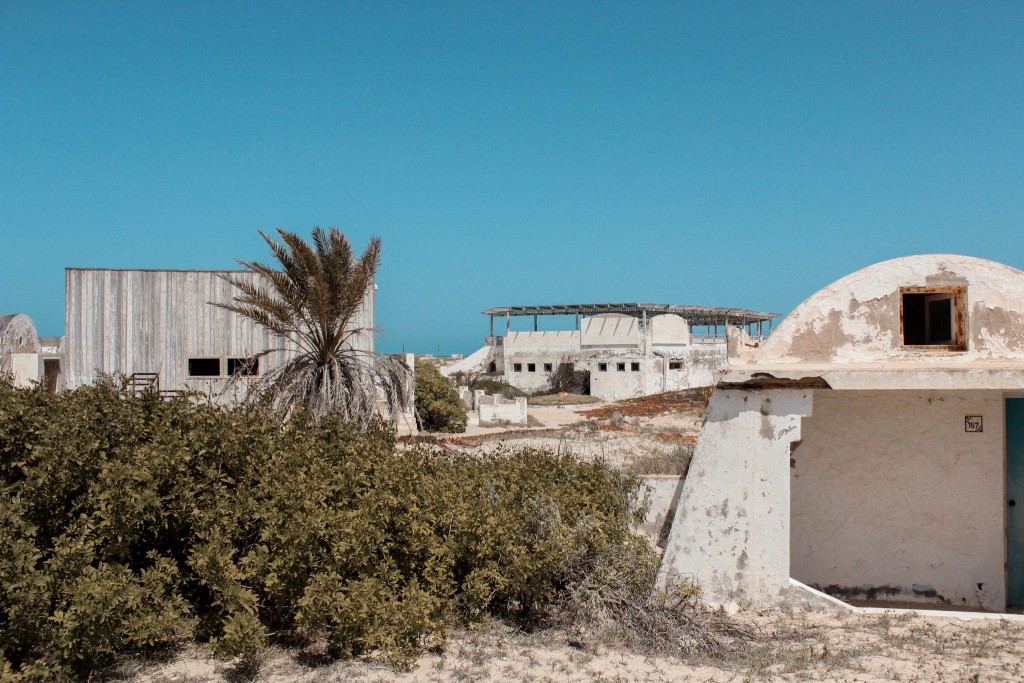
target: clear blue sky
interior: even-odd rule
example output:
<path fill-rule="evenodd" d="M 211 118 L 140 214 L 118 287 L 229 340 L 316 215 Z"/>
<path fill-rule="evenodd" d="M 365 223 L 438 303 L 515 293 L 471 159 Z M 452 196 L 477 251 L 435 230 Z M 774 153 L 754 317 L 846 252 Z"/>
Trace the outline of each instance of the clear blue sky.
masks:
<path fill-rule="evenodd" d="M 0 313 L 25 312 L 45 335 L 63 333 L 63 267 L 227 268 L 234 258 L 266 259 L 269 255 L 255 230 L 337 225 L 361 248 L 372 233 L 384 239 L 377 318 L 381 351 L 468 352 L 479 346 L 488 326 L 480 311 L 490 306 L 593 301 L 641 301 L 735 306 L 786 313 L 818 288 L 862 266 L 911 253 L 956 252 L 1024 265 L 1024 2 L 286 2 L 61 2 L 0 0 Z"/>

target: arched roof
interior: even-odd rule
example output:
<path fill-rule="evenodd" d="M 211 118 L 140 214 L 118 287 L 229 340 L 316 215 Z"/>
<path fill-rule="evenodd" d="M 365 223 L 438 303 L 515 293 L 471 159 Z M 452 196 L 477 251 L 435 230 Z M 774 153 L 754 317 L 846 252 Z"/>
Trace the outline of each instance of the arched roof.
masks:
<path fill-rule="evenodd" d="M 40 348 L 39 338 L 32 320 L 24 314 L 9 314 L 0 316 L 0 353 L 40 353 Z"/>
<path fill-rule="evenodd" d="M 787 316 L 763 346 L 755 351 L 750 360 L 752 364 L 808 363 L 815 364 L 878 363 L 962 363 L 1001 361 L 1024 362 L 1024 272 L 989 260 L 959 255 L 933 254 L 904 257 L 879 263 L 855 272 L 821 289 L 803 302 Z M 905 344 L 901 331 L 902 299 L 901 288 L 963 288 L 964 350 L 914 348 Z"/>

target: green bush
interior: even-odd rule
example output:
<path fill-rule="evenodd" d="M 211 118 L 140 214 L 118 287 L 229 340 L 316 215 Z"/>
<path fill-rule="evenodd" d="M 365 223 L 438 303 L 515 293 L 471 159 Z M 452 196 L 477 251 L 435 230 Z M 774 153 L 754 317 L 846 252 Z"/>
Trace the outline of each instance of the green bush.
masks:
<path fill-rule="evenodd" d="M 0 680 L 47 680 L 86 677 L 124 655 L 193 641 L 209 643 L 223 656 L 255 655 L 275 633 L 298 642 L 323 636 L 336 657 L 379 649 L 400 660 L 431 644 L 442 645 L 450 625 L 487 613 L 534 625 L 599 556 L 650 562 L 650 548 L 629 530 L 643 513 L 637 503 L 641 484 L 602 465 L 531 451 L 477 458 L 394 448 L 393 435 L 382 428 L 362 433 L 335 419 L 314 421 L 300 411 L 286 420 L 258 410 L 229 410 L 178 399 L 126 398 L 110 385 L 54 394 L 0 387 Z"/>
<path fill-rule="evenodd" d="M 417 424 L 420 429 L 433 432 L 460 433 L 465 431 L 468 419 L 465 406 L 451 381 L 444 377 L 432 363 L 417 361 L 415 367 L 415 407 L 417 418 Z"/>

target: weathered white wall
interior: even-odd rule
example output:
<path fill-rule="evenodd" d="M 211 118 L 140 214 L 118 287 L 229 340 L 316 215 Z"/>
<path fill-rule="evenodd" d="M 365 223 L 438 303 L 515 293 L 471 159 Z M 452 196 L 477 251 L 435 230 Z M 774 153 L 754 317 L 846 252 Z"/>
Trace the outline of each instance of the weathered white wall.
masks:
<path fill-rule="evenodd" d="M 720 370 L 726 362 L 726 352 L 725 343 L 720 344 L 703 344 L 675 350 L 665 357 L 661 368 L 668 366 L 667 375 L 662 378 L 652 378 L 652 383 L 660 387 L 664 383 L 664 391 L 676 391 L 689 388 L 713 386 L 717 380 Z M 682 363 L 682 369 L 674 370 L 669 366 L 674 360 Z"/>
<path fill-rule="evenodd" d="M 639 345 L 641 336 L 639 326 L 639 321 L 634 317 L 622 314 L 602 314 L 584 318 L 581 322 L 581 346 L 586 347 L 594 346 L 617 347 L 635 347 Z"/>
<path fill-rule="evenodd" d="M 652 317 L 649 321 L 651 343 L 655 346 L 685 346 L 690 344 L 690 335 L 688 323 L 683 317 L 675 314 L 665 314 Z"/>
<path fill-rule="evenodd" d="M 15 386 L 20 387 L 29 387 L 35 382 L 42 378 L 43 374 L 41 355 L 38 353 L 15 353 L 10 355 L 10 364 Z"/>
<path fill-rule="evenodd" d="M 586 367 L 590 370 L 591 395 L 607 400 L 618 400 L 658 392 L 660 388 L 650 393 L 647 389 L 648 384 L 647 377 L 656 361 L 636 354 L 601 353 L 587 360 Z M 632 371 L 632 363 L 640 363 L 639 371 Z M 607 365 L 607 370 L 603 371 L 599 370 L 601 362 Z M 617 370 L 620 363 L 624 364 L 624 371 Z M 661 361 L 657 361 L 659 368 Z"/>
<path fill-rule="evenodd" d="M 578 355 L 580 347 L 580 333 L 575 331 L 539 331 L 537 332 L 510 332 L 504 339 L 502 355 L 505 381 L 523 391 L 532 392 L 545 390 L 549 387 L 551 374 L 557 369 L 560 362 L 568 356 Z M 544 363 L 551 364 L 552 372 L 544 372 Z M 531 362 L 535 365 L 535 372 L 529 372 L 528 367 Z M 521 364 L 521 371 L 515 371 L 515 363 Z"/>
<path fill-rule="evenodd" d="M 219 277 L 228 271 L 124 270 L 68 268 L 66 272 L 65 383 L 70 388 L 93 382 L 98 372 L 110 373 L 159 372 L 161 389 L 195 389 L 216 396 L 223 388 L 227 379 L 188 378 L 187 373 L 188 358 L 216 357 L 221 359 L 222 373 L 226 373 L 226 358 L 246 358 L 264 350 L 282 348 L 283 344 L 263 328 L 238 315 L 213 306 L 210 302 L 230 303 L 236 293 L 234 287 Z M 357 347 L 373 350 L 373 315 L 374 295 L 371 289 L 358 326 L 368 331 L 357 337 Z M 261 361 L 261 373 L 281 362 L 284 354 L 270 355 Z M 250 273 L 234 272 L 241 277 L 254 278 Z"/>
<path fill-rule="evenodd" d="M 658 543 L 664 540 L 662 537 L 668 518 L 675 513 L 681 491 L 681 477 L 677 475 L 648 475 L 643 477 L 644 484 L 647 488 L 647 493 L 650 506 L 644 521 L 636 529 Z"/>
<path fill-rule="evenodd" d="M 895 259 L 870 266 L 841 279 L 815 293 L 796 308 L 748 361 L 754 364 L 800 363 L 846 363 L 880 361 L 898 361 L 919 364 L 958 362 L 1024 360 L 1024 272 L 992 261 L 958 255 L 922 255 Z M 967 286 L 966 352 L 949 352 L 902 348 L 900 334 L 900 286 L 943 286 Z"/>
<path fill-rule="evenodd" d="M 16 386 L 25 387 L 42 378 L 41 344 L 32 319 L 23 314 L 0 315 L 0 376 L 6 375 L 13 379 Z"/>
<path fill-rule="evenodd" d="M 1005 607 L 1004 562 L 1004 405 L 1003 392 L 847 392 L 815 391 L 813 416 L 803 419 L 801 444 L 792 453 L 791 570 L 793 578 L 840 597 L 932 602 L 1000 610 Z M 965 433 L 964 415 L 983 415 L 983 433 Z"/>
<path fill-rule="evenodd" d="M 777 389 L 760 391 L 716 390 L 712 395 L 667 543 L 658 577 L 661 585 L 674 576 L 698 581 L 708 600 L 718 603 L 743 597 L 755 602 L 772 602 L 787 593 L 789 585 L 789 455 L 791 442 L 800 439 L 800 418 L 811 411 L 812 392 L 808 390 Z"/>
<path fill-rule="evenodd" d="M 499 424 L 526 425 L 528 421 L 527 398 L 519 397 L 510 400 L 497 396 L 480 396 L 478 402 L 479 420 L 480 424 Z"/>

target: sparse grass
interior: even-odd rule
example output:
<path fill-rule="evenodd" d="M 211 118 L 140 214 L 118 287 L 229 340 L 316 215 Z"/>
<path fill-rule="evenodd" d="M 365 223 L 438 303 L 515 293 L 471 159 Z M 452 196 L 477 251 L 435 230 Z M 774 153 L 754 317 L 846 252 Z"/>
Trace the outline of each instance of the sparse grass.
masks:
<path fill-rule="evenodd" d="M 529 405 L 548 406 L 579 405 L 601 403 L 601 399 L 597 397 L 588 395 L 564 393 L 548 394 L 534 395 L 529 397 L 528 401 Z"/>
<path fill-rule="evenodd" d="M 694 445 L 690 443 L 680 443 L 671 452 L 651 452 L 645 453 L 635 458 L 626 465 L 625 470 L 628 474 L 641 475 L 674 475 L 685 476 L 688 472 L 694 449 Z"/>

